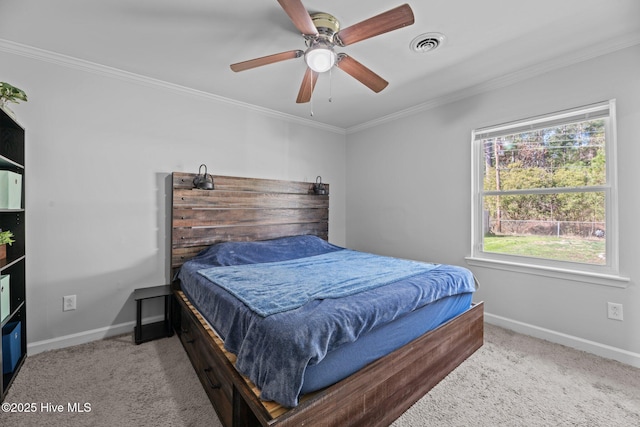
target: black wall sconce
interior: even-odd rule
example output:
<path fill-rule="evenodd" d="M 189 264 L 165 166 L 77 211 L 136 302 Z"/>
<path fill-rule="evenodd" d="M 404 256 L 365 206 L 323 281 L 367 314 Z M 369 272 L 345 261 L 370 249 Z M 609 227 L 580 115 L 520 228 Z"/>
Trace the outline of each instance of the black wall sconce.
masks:
<path fill-rule="evenodd" d="M 210 190 L 214 190 L 214 183 L 212 175 L 207 174 L 207 166 L 204 164 L 202 164 L 199 169 L 198 175 L 194 178 L 193 183 L 195 188 L 199 189 Z M 202 173 L 202 169 L 204 166 L 204 173 Z"/>
<path fill-rule="evenodd" d="M 321 176 L 317 176 L 316 181 L 312 188 L 313 189 L 313 193 L 317 195 L 328 195 L 328 190 L 322 180 Z"/>

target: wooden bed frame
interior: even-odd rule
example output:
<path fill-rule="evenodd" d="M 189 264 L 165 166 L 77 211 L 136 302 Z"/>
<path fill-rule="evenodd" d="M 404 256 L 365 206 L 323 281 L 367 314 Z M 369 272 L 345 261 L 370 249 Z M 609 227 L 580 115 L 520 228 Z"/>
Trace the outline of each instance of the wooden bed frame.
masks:
<path fill-rule="evenodd" d="M 483 302 L 477 303 L 464 313 L 337 383 L 317 392 L 303 396 L 296 408 L 286 408 L 273 402 L 262 401 L 256 386 L 234 368 L 235 356 L 225 350 L 222 342 L 180 290 L 180 284 L 177 280 L 173 285 L 176 303 L 174 307 L 174 327 L 223 425 L 227 427 L 250 426 L 388 426 L 483 344 Z M 305 234 L 313 234 L 328 240 L 329 184 L 326 195 L 314 195 L 311 189 L 314 183 L 218 176 L 214 176 L 214 190 L 193 189 L 194 174 L 174 172 L 172 194 L 172 239 L 171 252 L 172 274 L 187 260 L 209 245 L 225 241 L 250 241 Z"/>

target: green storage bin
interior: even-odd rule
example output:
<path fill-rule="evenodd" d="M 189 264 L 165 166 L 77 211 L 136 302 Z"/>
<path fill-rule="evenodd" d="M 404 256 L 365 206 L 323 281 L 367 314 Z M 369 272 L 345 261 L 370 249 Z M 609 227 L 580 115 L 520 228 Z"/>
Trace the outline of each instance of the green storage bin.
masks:
<path fill-rule="evenodd" d="M 5 319 L 10 313 L 10 275 L 1 275 L 0 278 L 0 322 L 5 320 Z"/>
<path fill-rule="evenodd" d="M 22 200 L 22 175 L 9 171 L 0 171 L 0 209 L 20 209 Z"/>

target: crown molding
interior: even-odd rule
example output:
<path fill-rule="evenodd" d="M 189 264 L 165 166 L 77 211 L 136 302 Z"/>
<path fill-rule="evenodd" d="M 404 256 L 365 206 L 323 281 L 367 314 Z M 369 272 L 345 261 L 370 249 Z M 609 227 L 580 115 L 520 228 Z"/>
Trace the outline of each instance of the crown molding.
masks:
<path fill-rule="evenodd" d="M 342 135 L 352 134 L 406 117 L 497 89 L 503 88 L 539 75 L 631 47 L 640 44 L 640 35 L 634 34 L 627 38 L 605 43 L 566 55 L 519 70 L 482 83 L 470 86 L 460 90 L 375 119 L 347 128 L 343 128 L 326 124 L 213 94 L 123 70 L 30 46 L 0 38 L 0 50 L 9 53 L 69 68 L 157 88 L 161 88 L 218 102 L 234 105 L 270 117 Z"/>
<path fill-rule="evenodd" d="M 494 90 L 506 87 L 549 72 L 638 45 L 640 44 L 640 34 L 636 34 L 627 38 L 601 44 L 582 51 L 579 51 L 528 67 L 479 84 L 474 85 L 460 90 L 428 101 L 406 109 L 366 122 L 347 128 L 345 133 L 352 134 L 428 110 L 467 98 Z"/>
<path fill-rule="evenodd" d="M 333 126 L 247 103 L 157 79 L 97 63 L 11 41 L 4 39 L 0 39 L 0 51 L 80 71 L 122 80 L 132 83 L 168 90 L 217 102 L 225 103 L 256 112 L 260 114 L 278 119 L 343 135 L 347 134 L 344 128 Z"/>

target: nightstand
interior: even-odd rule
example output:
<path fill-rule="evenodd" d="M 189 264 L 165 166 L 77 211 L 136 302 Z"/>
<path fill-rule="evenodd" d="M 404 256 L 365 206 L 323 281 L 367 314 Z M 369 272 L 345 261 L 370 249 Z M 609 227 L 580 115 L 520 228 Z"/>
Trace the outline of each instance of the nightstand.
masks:
<path fill-rule="evenodd" d="M 159 338 L 172 336 L 173 332 L 171 318 L 171 311 L 172 293 L 170 284 L 159 286 L 135 289 L 133 295 L 136 302 L 136 325 L 134 329 L 134 343 L 138 344 Z M 142 325 L 142 302 L 145 300 L 164 297 L 164 320 L 158 322 Z"/>

